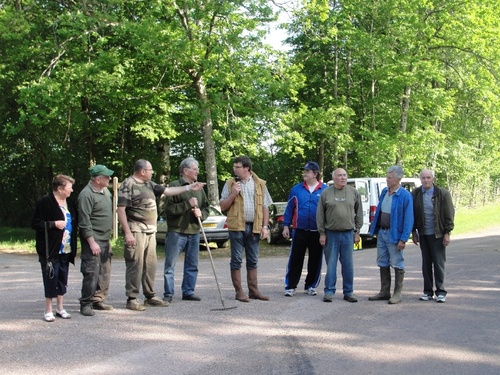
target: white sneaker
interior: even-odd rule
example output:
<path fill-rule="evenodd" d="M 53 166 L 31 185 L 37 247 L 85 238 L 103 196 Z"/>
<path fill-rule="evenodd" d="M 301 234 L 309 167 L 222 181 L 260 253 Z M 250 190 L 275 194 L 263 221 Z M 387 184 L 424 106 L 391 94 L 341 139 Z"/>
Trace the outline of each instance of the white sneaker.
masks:
<path fill-rule="evenodd" d="M 309 288 L 306 291 L 307 294 L 312 296 L 316 296 L 317 294 L 316 290 L 314 289 L 316 288 L 311 288 L 313 287 Z"/>
<path fill-rule="evenodd" d="M 436 301 L 440 303 L 444 303 L 446 300 L 446 296 L 444 295 L 438 295 Z"/>
<path fill-rule="evenodd" d="M 433 296 L 428 294 L 422 294 L 419 299 L 422 301 L 428 301 L 433 300 Z"/>
<path fill-rule="evenodd" d="M 284 296 L 291 297 L 295 294 L 295 289 L 286 289 L 285 292 Z"/>

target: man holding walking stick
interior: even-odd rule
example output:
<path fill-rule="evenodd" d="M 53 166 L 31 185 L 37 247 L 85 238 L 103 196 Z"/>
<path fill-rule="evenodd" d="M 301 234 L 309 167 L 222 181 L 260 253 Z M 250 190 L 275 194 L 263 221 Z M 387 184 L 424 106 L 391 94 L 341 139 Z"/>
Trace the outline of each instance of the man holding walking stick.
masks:
<path fill-rule="evenodd" d="M 203 222 L 209 215 L 209 206 L 207 197 L 203 189 L 198 191 L 187 191 L 179 195 L 170 197 L 165 202 L 165 211 L 168 229 L 165 241 L 164 288 L 164 301 L 170 303 L 174 294 L 174 277 L 175 265 L 181 252 L 185 252 L 182 287 L 182 300 L 193 301 L 201 301 L 200 297 L 194 294 L 195 285 L 197 280 L 200 238 L 200 228 L 198 218 Z M 179 166 L 180 179 L 169 183 L 170 187 L 189 185 L 197 181 L 199 170 L 198 162 L 193 157 L 188 157 L 181 162 Z"/>

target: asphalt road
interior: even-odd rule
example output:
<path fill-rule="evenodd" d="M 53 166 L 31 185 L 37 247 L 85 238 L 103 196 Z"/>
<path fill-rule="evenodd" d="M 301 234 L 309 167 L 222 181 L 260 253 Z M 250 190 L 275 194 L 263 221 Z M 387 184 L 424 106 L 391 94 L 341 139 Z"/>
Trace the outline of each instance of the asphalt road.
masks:
<path fill-rule="evenodd" d="M 322 303 L 322 292 L 314 297 L 299 293 L 291 298 L 283 296 L 283 277 L 287 259 L 283 257 L 261 258 L 259 266 L 260 290 L 271 296 L 270 302 L 255 301 L 244 303 L 234 301 L 227 258 L 215 258 L 217 274 L 227 306 L 238 306 L 227 311 L 211 311 L 222 306 L 209 260 L 202 260 L 196 293 L 204 299 L 200 302 L 181 301 L 179 297 L 182 263 L 178 263 L 176 273 L 176 293 L 173 304 L 166 308 L 148 308 L 144 313 L 125 310 L 124 279 L 124 260 L 114 258 L 110 302 L 117 309 L 109 312 L 97 312 L 94 317 L 80 316 L 78 303 L 81 281 L 78 262 L 70 271 L 70 289 L 66 297 L 66 309 L 73 315 L 72 319 L 47 323 L 42 320 L 44 299 L 39 265 L 35 256 L 0 253 L 0 374 L 57 374 L 61 375 L 112 374 L 372 374 L 500 374 L 500 330 L 498 317 L 500 310 L 500 237 L 497 233 L 473 238 L 453 238 L 448 250 L 447 273 L 448 301 L 444 304 L 418 301 L 422 286 L 419 248 L 410 243 L 405 251 L 406 273 L 402 303 L 396 305 L 368 301 L 368 297 L 379 290 L 378 269 L 375 264 L 375 248 L 355 252 L 355 292 L 361 301 L 355 304 L 342 301 L 342 293 L 337 293 L 333 303 Z M 162 295 L 162 258 L 159 263 L 156 282 L 157 294 Z"/>

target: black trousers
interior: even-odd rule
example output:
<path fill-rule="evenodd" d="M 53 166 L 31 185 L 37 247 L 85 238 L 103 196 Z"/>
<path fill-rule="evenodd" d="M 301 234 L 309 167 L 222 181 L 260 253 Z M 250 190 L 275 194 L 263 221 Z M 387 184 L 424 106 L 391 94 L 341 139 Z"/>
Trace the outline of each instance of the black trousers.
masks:
<path fill-rule="evenodd" d="M 307 275 L 305 281 L 305 291 L 309 288 L 315 288 L 318 286 L 321 279 L 321 270 L 323 253 L 323 249 L 319 242 L 319 232 L 296 229 L 292 231 L 292 241 L 285 279 L 285 289 L 296 289 L 301 277 L 306 250 L 308 250 L 308 254 Z"/>
<path fill-rule="evenodd" d="M 434 282 L 435 284 L 435 295 L 445 295 L 448 293 L 444 288 L 446 253 L 446 248 L 443 244 L 443 238 L 437 238 L 433 235 L 420 235 L 420 245 L 422 257 L 422 271 L 424 282 L 424 293 L 430 295 L 434 295 Z"/>
<path fill-rule="evenodd" d="M 82 256 L 80 269 L 83 276 L 80 302 L 81 306 L 98 302 L 103 302 L 107 297 L 109 293 L 112 254 L 111 250 L 110 241 L 104 241 L 96 240 L 102 250 L 99 256 L 92 256 L 89 245 L 86 241 L 82 241 Z"/>

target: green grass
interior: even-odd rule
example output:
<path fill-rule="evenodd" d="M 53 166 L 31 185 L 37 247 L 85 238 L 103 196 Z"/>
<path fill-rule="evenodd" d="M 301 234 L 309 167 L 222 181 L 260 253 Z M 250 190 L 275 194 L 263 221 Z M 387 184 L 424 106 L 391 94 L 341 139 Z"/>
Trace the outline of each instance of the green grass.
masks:
<path fill-rule="evenodd" d="M 457 209 L 455 216 L 455 228 L 452 233 L 452 235 L 464 234 L 478 232 L 485 230 L 492 227 L 500 225 L 500 204 L 493 205 L 489 205 L 473 209 Z"/>
<path fill-rule="evenodd" d="M 472 233 L 479 232 L 500 225 L 500 204 L 496 204 L 472 209 L 458 209 L 455 218 L 455 228 L 451 235 Z M 35 232 L 30 228 L 22 228 L 0 227 L 0 251 L 22 253 L 36 253 L 35 248 Z M 260 252 L 261 256 L 279 256 L 288 255 L 288 246 L 284 245 L 278 246 L 268 245 L 265 241 L 261 241 Z M 112 242 L 113 250 L 116 257 L 123 257 L 123 237 L 120 237 Z M 230 257 L 230 252 L 228 248 L 218 249 L 211 247 L 213 257 Z M 157 249 L 158 256 L 164 257 L 164 249 L 162 244 Z M 205 251 L 200 251 L 200 258 L 208 258 L 208 253 Z"/>
<path fill-rule="evenodd" d="M 0 227 L 0 251 L 30 253 L 36 253 L 35 248 L 35 231 L 30 228 L 22 228 Z"/>

